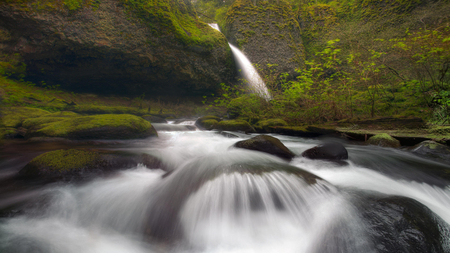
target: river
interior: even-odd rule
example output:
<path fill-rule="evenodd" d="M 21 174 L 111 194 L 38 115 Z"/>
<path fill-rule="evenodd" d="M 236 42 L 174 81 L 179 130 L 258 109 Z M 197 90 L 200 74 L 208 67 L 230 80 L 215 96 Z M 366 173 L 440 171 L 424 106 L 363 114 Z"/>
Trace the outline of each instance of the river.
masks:
<path fill-rule="evenodd" d="M 433 174 L 433 170 L 449 170 L 450 166 L 415 156 L 406 150 L 367 146 L 335 139 L 345 145 L 350 159 L 344 164 L 309 159 L 298 156 L 289 162 L 261 152 L 230 148 L 235 143 L 253 136 L 237 133 L 231 138 L 215 131 L 191 131 L 159 131 L 159 137 L 142 140 L 124 141 L 103 141 L 60 143 L 37 143 L 17 142 L 6 146 L 0 158 L 0 233 L 0 252 L 104 253 L 125 252 L 178 252 L 182 253 L 243 252 L 389 252 L 389 246 L 398 239 L 380 243 L 374 233 L 374 226 L 361 211 L 361 203 L 377 197 L 402 196 L 414 199 L 429 208 L 435 215 L 440 228 L 442 249 L 435 252 L 449 252 L 447 225 L 450 221 L 450 195 L 449 182 Z M 103 177 L 81 182 L 57 182 L 44 184 L 37 181 L 28 182 L 12 182 L 11 178 L 31 159 L 44 151 L 69 147 L 98 148 L 150 154 L 159 157 L 172 174 L 157 168 L 147 168 L 142 165 Z M 281 140 L 296 155 L 327 140 L 271 135 Z M 287 171 L 285 167 L 305 170 L 321 178 L 312 184 Z M 376 214 L 387 228 L 400 219 L 386 216 L 381 211 Z M 400 252 L 420 252 L 419 247 L 408 248 L 398 241 Z M 264 168 L 264 172 L 257 172 L 258 168 Z"/>

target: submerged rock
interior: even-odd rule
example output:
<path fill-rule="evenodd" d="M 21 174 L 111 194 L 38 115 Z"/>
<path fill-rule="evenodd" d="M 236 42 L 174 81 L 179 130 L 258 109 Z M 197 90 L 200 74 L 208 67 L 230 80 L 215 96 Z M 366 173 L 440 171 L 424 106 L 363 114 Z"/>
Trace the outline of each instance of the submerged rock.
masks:
<path fill-rule="evenodd" d="M 47 152 L 36 157 L 23 168 L 19 172 L 19 176 L 31 178 L 58 179 L 68 179 L 90 177 L 96 174 L 103 174 L 109 171 L 120 169 L 125 169 L 135 167 L 139 164 L 143 164 L 149 168 L 161 168 L 162 164 L 160 160 L 148 154 L 131 154 L 119 152 L 111 152 L 95 150 L 64 149 Z"/>
<path fill-rule="evenodd" d="M 296 155 L 290 151 L 281 141 L 274 137 L 266 135 L 260 135 L 250 139 L 237 142 L 232 146 L 239 148 L 264 152 L 270 154 L 277 156 L 281 158 L 290 160 Z"/>
<path fill-rule="evenodd" d="M 336 142 L 328 142 L 312 148 L 307 150 L 302 153 L 302 156 L 311 159 L 336 160 L 343 160 L 348 159 L 348 153 L 344 146 L 340 143 Z"/>
<path fill-rule="evenodd" d="M 125 139 L 144 138 L 157 135 L 156 131 L 149 122 L 137 116 L 125 114 L 121 114 L 117 115 L 113 114 L 109 114 L 105 115 L 100 115 L 77 117 L 60 120 L 41 125 L 38 130 L 27 133 L 27 137 L 60 137 L 72 139 Z"/>
<path fill-rule="evenodd" d="M 366 143 L 372 145 L 374 145 L 384 147 L 388 147 L 397 148 L 401 146 L 399 141 L 388 134 L 384 133 L 382 134 L 378 134 L 373 136 L 368 139 Z"/>
<path fill-rule="evenodd" d="M 201 159 L 193 160 L 183 166 L 183 168 L 174 171 L 164 177 L 165 182 L 152 197 L 152 203 L 149 205 L 147 227 L 146 231 L 149 237 L 159 239 L 166 241 L 175 240 L 183 236 L 183 229 L 181 229 L 180 218 L 179 213 L 191 195 L 196 192 L 207 183 L 219 177 L 225 176 L 229 175 L 230 186 L 241 183 L 240 178 L 246 182 L 255 178 L 260 178 L 271 173 L 279 173 L 275 180 L 297 177 L 301 185 L 305 187 L 321 187 L 325 192 L 330 190 L 331 186 L 324 180 L 317 176 L 299 168 L 282 163 L 269 163 L 266 161 L 255 161 L 249 158 L 238 161 L 232 159 L 236 157 L 225 156 L 200 157 Z M 264 203 L 261 203 L 262 199 L 255 196 L 254 192 L 248 192 L 248 194 L 238 194 L 242 197 L 247 197 L 251 208 L 259 209 L 264 208 Z M 276 195 L 275 191 L 271 191 L 273 204 L 280 209 L 284 209 L 283 205 L 280 201 L 280 196 Z"/>

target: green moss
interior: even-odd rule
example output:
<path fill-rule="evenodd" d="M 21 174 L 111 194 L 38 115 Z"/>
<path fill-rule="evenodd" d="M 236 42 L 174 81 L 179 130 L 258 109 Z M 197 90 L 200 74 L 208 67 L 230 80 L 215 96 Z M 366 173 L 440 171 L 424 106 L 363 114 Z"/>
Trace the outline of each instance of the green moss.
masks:
<path fill-rule="evenodd" d="M 254 128 L 247 122 L 242 120 L 228 120 L 226 121 L 222 121 L 217 123 L 216 126 L 217 129 L 227 131 L 238 131 L 251 132 L 255 132 Z"/>
<path fill-rule="evenodd" d="M 78 113 L 70 111 L 59 111 L 61 112 L 56 112 L 49 115 L 42 116 L 45 117 L 73 117 L 82 116 L 78 114 Z"/>
<path fill-rule="evenodd" d="M 40 117 L 43 116 L 48 115 L 51 113 L 49 112 L 41 109 L 25 107 L 5 107 L 1 109 L 2 121 L 5 127 L 17 127 L 21 126 L 22 122 L 27 119 Z"/>
<path fill-rule="evenodd" d="M 367 143 L 371 145 L 375 145 L 385 147 L 393 147 L 395 148 L 400 147 L 400 143 L 399 141 L 388 134 L 384 133 L 380 134 L 378 134 L 373 136 L 368 139 Z"/>
<path fill-rule="evenodd" d="M 19 7 L 20 10 L 29 12 L 50 11 L 73 12 L 81 9 L 90 7 L 94 9 L 98 8 L 99 0 L 4 0 L 5 3 Z"/>
<path fill-rule="evenodd" d="M 86 105 L 78 105 L 70 107 L 70 110 L 77 113 L 86 114 L 124 114 L 143 115 L 148 114 L 148 110 L 146 109 L 140 109 L 132 107 L 118 106 L 109 106 L 95 105 L 90 104 Z"/>
<path fill-rule="evenodd" d="M 0 140 L 2 140 L 8 138 L 9 135 L 12 135 L 16 133 L 16 129 L 12 128 L 8 128 L 0 127 Z"/>
<path fill-rule="evenodd" d="M 74 149 L 70 149 L 66 150 L 57 150 L 45 153 L 34 158 L 28 165 L 47 170 L 50 172 L 57 172 L 62 173 L 92 167 L 98 162 L 100 157 L 97 153 L 89 151 L 78 150 Z"/>
<path fill-rule="evenodd" d="M 46 124 L 33 135 L 38 136 L 60 137 L 79 138 L 96 138 L 113 139 L 117 138 L 122 139 L 145 137 L 152 135 L 157 135 L 149 122 L 137 116 L 125 114 L 118 115 L 114 114 L 109 114 L 105 115 L 88 116 L 65 119 L 61 121 Z"/>
<path fill-rule="evenodd" d="M 271 132 L 271 128 L 275 126 L 286 126 L 288 125 L 287 122 L 282 119 L 266 119 L 268 120 L 264 120 L 258 121 L 256 125 L 255 124 L 255 129 L 259 131 Z"/>
<path fill-rule="evenodd" d="M 204 120 L 203 119 L 202 124 L 204 127 L 204 128 L 208 129 L 212 129 L 217 125 L 219 121 L 218 121 L 214 119 L 206 119 L 208 120 Z"/>
<path fill-rule="evenodd" d="M 208 49 L 212 49 L 220 44 L 224 46 L 227 44 L 226 39 L 223 34 L 210 27 L 209 25 L 198 20 L 190 2 L 183 0 L 155 0 L 151 1 L 145 0 L 120 0 L 124 5 L 128 7 L 128 10 L 150 28 L 154 34 L 158 36 L 171 35 L 175 36 L 178 40 L 186 46 L 197 46 L 204 47 Z"/>
<path fill-rule="evenodd" d="M 45 117 L 41 117 L 29 119 L 23 121 L 22 127 L 29 129 L 31 128 L 34 129 L 38 129 L 42 128 L 46 124 L 61 121 L 66 119 L 62 117 L 51 117 L 43 116 Z"/>

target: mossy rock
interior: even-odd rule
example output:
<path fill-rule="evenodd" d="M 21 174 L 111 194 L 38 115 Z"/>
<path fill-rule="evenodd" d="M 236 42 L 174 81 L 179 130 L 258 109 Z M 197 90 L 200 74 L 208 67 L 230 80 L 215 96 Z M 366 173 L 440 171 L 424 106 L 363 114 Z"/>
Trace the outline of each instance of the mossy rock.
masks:
<path fill-rule="evenodd" d="M 0 140 L 14 138 L 14 135 L 16 135 L 17 129 L 13 128 L 0 128 Z"/>
<path fill-rule="evenodd" d="M 384 133 L 380 134 L 378 134 L 373 136 L 368 139 L 366 143 L 372 145 L 380 146 L 382 147 L 386 147 L 397 148 L 401 146 L 399 141 L 388 134 Z"/>
<path fill-rule="evenodd" d="M 50 115 L 51 113 L 47 111 L 40 109 L 36 108 L 24 107 L 9 107 L 5 108 L 2 108 L 1 112 L 3 125 L 6 127 L 13 127 L 13 128 L 21 126 L 23 121 L 27 119 L 41 117 L 41 116 Z"/>
<path fill-rule="evenodd" d="M 45 136 L 46 137 L 61 137 L 73 139 L 124 139 L 145 138 L 151 136 L 158 136 L 156 131 L 149 122 L 137 116 L 126 114 L 107 114 L 105 115 L 99 115 L 70 118 L 46 124 L 40 129 L 30 133 L 27 137 Z"/>
<path fill-rule="evenodd" d="M 209 130 L 213 129 L 217 123 L 221 121 L 221 120 L 219 117 L 211 115 L 207 115 L 209 116 L 204 116 L 196 120 L 195 124 L 198 128 L 202 129 Z"/>
<path fill-rule="evenodd" d="M 418 144 L 411 148 L 411 152 L 415 154 L 423 157 L 437 160 L 443 162 L 450 163 L 450 149 L 448 146 L 438 143 L 434 141 L 428 140 L 429 141 L 424 141 Z"/>
<path fill-rule="evenodd" d="M 255 130 L 248 122 L 241 120 L 229 120 L 225 121 L 221 121 L 216 124 L 215 128 L 219 130 L 226 131 L 236 131 L 251 132 L 255 132 Z"/>
<path fill-rule="evenodd" d="M 135 167 L 139 164 L 143 164 L 149 168 L 162 168 L 162 162 L 157 158 L 147 154 L 130 154 L 122 152 L 113 151 L 91 150 L 65 149 L 47 152 L 36 157 L 18 172 L 20 176 L 38 178 L 48 178 L 59 177 L 63 179 L 68 177 L 70 178 L 82 176 L 89 176 L 93 173 L 102 173 L 114 170 L 131 168 Z"/>
<path fill-rule="evenodd" d="M 91 105 L 78 105 L 70 107 L 70 110 L 77 113 L 93 115 L 100 114 L 124 114 L 141 115 L 148 114 L 148 110 L 134 108 L 130 107 L 118 106 L 111 106 Z"/>
<path fill-rule="evenodd" d="M 35 130 L 40 129 L 46 125 L 46 124 L 56 122 L 65 120 L 65 118 L 61 117 L 37 117 L 39 118 L 34 118 L 25 120 L 22 124 L 22 127 L 29 129 L 33 129 Z"/>
<path fill-rule="evenodd" d="M 281 158 L 290 160 L 296 155 L 290 151 L 280 140 L 274 137 L 266 135 L 260 135 L 249 139 L 237 142 L 232 146 L 239 148 L 263 152 L 266 153 L 277 156 Z"/>
<path fill-rule="evenodd" d="M 58 150 L 52 151 L 39 155 L 26 165 L 23 169 L 19 171 L 19 174 L 23 176 L 57 175 L 76 173 L 81 173 L 85 171 L 89 171 L 104 166 L 104 162 L 98 153 L 90 151 L 71 149 L 67 150 Z"/>
<path fill-rule="evenodd" d="M 256 125 L 254 126 L 256 131 L 261 132 L 265 132 L 269 133 L 273 131 L 273 127 L 276 126 L 286 126 L 288 125 L 287 122 L 282 119 L 266 119 L 268 120 L 264 120 L 258 121 Z"/>
<path fill-rule="evenodd" d="M 327 142 L 320 145 L 314 147 L 310 149 L 306 150 L 302 153 L 302 156 L 311 159 L 327 160 L 332 161 L 339 161 L 348 159 L 348 152 L 344 146 L 340 143 L 336 142 Z"/>

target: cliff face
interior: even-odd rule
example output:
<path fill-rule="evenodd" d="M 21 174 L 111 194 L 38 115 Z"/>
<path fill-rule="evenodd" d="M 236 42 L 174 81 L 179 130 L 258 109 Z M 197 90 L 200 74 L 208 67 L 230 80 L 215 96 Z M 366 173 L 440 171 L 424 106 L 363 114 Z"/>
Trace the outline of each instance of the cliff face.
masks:
<path fill-rule="evenodd" d="M 278 1 L 262 1 L 257 3 L 253 3 L 249 0 L 236 0 L 227 13 L 225 31 L 226 36 L 231 43 L 238 46 L 246 55 L 252 63 L 259 64 L 263 71 L 268 69 L 267 64 L 277 64 L 274 70 L 278 73 L 287 72 L 291 75 L 295 75 L 295 69 L 302 66 L 304 61 L 304 52 L 299 25 L 297 21 L 290 5 L 282 0 Z"/>
<path fill-rule="evenodd" d="M 190 95 L 209 94 L 210 90 L 215 90 L 219 83 L 234 79 L 235 69 L 230 49 L 224 36 L 204 23 L 197 20 L 189 0 L 158 0 L 154 1 L 136 0 L 66 0 L 62 1 L 48 0 L 39 1 L 29 0 L 6 0 L 0 7 L 0 47 L 3 53 L 19 54 L 27 66 L 26 77 L 35 82 L 43 81 L 50 85 L 60 84 L 62 88 L 78 91 L 124 94 L 171 95 Z"/>

